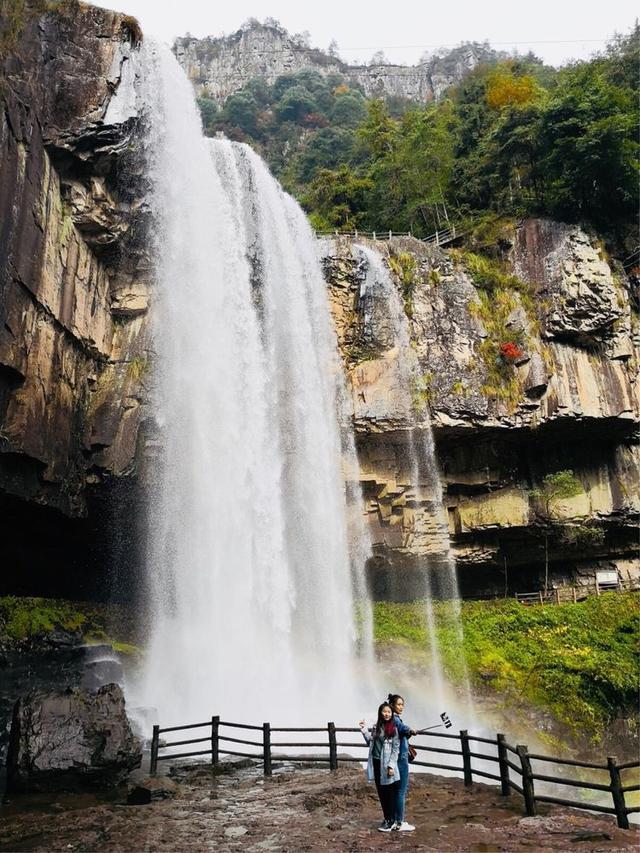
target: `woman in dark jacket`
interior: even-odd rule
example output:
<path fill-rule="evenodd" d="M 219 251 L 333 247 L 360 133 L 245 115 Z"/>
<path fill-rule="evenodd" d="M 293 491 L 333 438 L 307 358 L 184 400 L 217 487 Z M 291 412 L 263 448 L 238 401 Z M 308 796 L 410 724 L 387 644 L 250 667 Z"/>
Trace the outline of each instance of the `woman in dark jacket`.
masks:
<path fill-rule="evenodd" d="M 409 780 L 408 743 L 408 738 L 417 733 L 403 722 L 401 716 L 404 710 L 404 699 L 398 694 L 389 694 L 388 701 L 394 712 L 393 720 L 396 726 L 400 740 L 400 748 L 398 762 L 398 767 L 400 775 L 400 783 L 396 789 L 395 812 L 395 820 L 392 830 L 397 831 L 415 831 L 415 826 L 405 821 L 405 805 Z"/>

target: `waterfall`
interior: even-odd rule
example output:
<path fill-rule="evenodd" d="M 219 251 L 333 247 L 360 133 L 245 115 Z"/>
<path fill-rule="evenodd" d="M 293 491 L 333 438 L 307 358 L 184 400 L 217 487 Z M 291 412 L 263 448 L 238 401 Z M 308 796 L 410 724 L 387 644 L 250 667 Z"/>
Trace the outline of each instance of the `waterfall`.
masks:
<path fill-rule="evenodd" d="M 154 306 L 155 406 L 162 450 L 153 480 L 148 545 L 148 602 L 151 624 L 143 675 L 143 702 L 156 708 L 162 725 L 192 722 L 218 713 L 236 721 L 298 724 L 333 719 L 355 720 L 365 676 L 362 661 L 371 655 L 371 618 L 364 595 L 364 558 L 361 518 L 354 535 L 347 523 L 359 478 L 353 440 L 344 428 L 342 370 L 314 236 L 298 204 L 286 194 L 249 146 L 204 138 L 191 84 L 168 50 L 147 49 L 147 115 L 157 298 Z"/>
<path fill-rule="evenodd" d="M 399 398 L 404 421 L 407 425 L 406 446 L 410 479 L 405 488 L 406 501 L 418 510 L 424 509 L 427 520 L 413 530 L 414 548 L 421 548 L 420 538 L 430 539 L 430 551 L 439 550 L 437 566 L 433 565 L 426 554 L 423 558 L 422 574 L 429 652 L 431 663 L 430 688 L 439 705 L 444 707 L 446 690 L 437 635 L 434 603 L 436 599 L 447 601 L 455 640 L 460 648 L 463 640 L 460 613 L 460 605 L 455 560 L 450 545 L 448 525 L 428 406 L 417 406 L 412 391 L 420 387 L 420 364 L 411 343 L 409 322 L 400 295 L 380 254 L 363 245 L 355 245 L 354 250 L 364 271 L 359 297 L 364 320 L 363 336 L 369 344 L 376 336 L 380 345 L 395 355 L 393 363 L 396 374 L 392 385 L 404 393 Z M 460 686 L 467 709 L 470 705 L 468 681 Z"/>

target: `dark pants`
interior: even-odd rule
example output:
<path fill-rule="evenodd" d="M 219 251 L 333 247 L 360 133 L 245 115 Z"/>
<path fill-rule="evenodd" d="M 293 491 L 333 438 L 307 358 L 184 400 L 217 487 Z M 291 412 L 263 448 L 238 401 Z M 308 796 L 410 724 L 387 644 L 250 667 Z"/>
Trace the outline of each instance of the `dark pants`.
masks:
<path fill-rule="evenodd" d="M 378 795 L 382 808 L 384 819 L 391 822 L 394 821 L 396 794 L 396 790 L 400 783 L 398 782 L 381 784 L 381 771 L 380 760 L 373 758 L 374 777 Z M 382 772 L 386 773 L 387 769 L 385 766 Z"/>

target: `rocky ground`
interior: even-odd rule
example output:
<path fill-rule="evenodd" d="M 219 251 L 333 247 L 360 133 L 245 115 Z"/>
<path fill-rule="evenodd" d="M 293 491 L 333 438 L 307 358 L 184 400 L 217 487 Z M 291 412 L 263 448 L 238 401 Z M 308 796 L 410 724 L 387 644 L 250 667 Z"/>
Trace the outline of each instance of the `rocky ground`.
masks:
<path fill-rule="evenodd" d="M 84 796 L 58 795 L 55 801 L 20 797 L 5 805 L 0 816 L 0 851 L 82 851 L 86 853 L 114 851 L 225 851 L 284 851 L 376 851 L 381 850 L 472 851 L 607 851 L 638 850 L 639 832 L 618 829 L 613 818 L 567 809 L 541 806 L 538 818 L 524 817 L 521 797 L 502 798 L 496 788 L 478 784 L 466 790 L 460 780 L 427 775 L 413 776 L 408 803 L 408 818 L 418 826 L 414 833 L 383 834 L 376 831 L 380 815 L 374 787 L 366 783 L 361 768 L 348 766 L 333 773 L 312 767 L 290 766 L 275 767 L 273 777 L 265 781 L 258 767 L 250 766 L 213 776 L 209 767 L 177 768 L 166 786 L 174 796 L 144 805 L 125 805 L 126 792 L 107 802 Z"/>

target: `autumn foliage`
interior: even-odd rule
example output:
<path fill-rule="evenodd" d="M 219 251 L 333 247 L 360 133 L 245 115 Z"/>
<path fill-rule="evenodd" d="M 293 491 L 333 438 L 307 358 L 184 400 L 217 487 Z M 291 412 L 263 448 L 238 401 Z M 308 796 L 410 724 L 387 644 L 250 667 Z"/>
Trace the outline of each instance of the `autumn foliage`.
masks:
<path fill-rule="evenodd" d="M 508 362 L 514 362 L 523 356 L 523 352 L 515 342 L 511 341 L 500 344 L 500 354 L 503 359 Z"/>
<path fill-rule="evenodd" d="M 500 109 L 509 106 L 530 104 L 542 91 L 532 76 L 516 76 L 507 63 L 498 66 L 490 74 L 487 82 L 486 99 L 488 106 L 493 109 Z"/>

